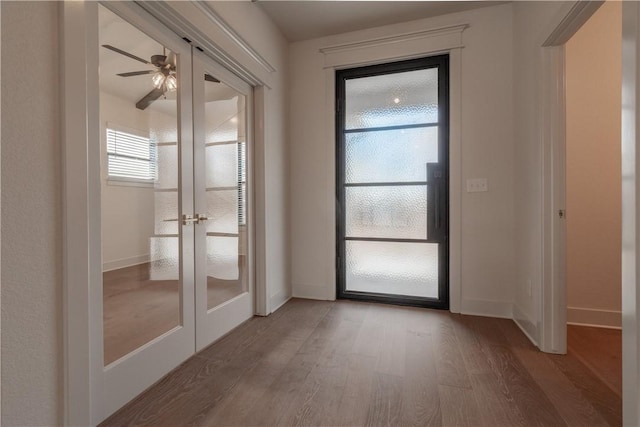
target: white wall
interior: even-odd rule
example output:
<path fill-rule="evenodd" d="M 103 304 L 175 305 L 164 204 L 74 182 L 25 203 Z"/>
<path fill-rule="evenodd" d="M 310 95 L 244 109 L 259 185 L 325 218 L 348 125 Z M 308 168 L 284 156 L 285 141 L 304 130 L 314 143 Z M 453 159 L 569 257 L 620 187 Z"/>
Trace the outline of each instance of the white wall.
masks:
<path fill-rule="evenodd" d="M 621 327 L 621 158 L 620 154 L 621 122 L 621 27 L 621 2 L 605 2 L 566 44 L 565 52 L 566 82 L 566 243 L 567 247 L 566 270 L 568 322 Z"/>
<path fill-rule="evenodd" d="M 100 138 L 102 150 L 101 169 L 102 227 L 102 247 L 103 269 L 109 270 L 148 261 L 150 250 L 150 238 L 153 234 L 155 220 L 154 191 L 153 187 L 131 186 L 126 186 L 108 182 L 106 150 L 106 127 L 108 122 L 149 133 L 149 111 L 136 109 L 134 103 L 101 91 L 100 98 L 101 134 Z"/>
<path fill-rule="evenodd" d="M 515 222 L 515 235 L 516 273 L 514 287 L 515 297 L 514 316 L 536 342 L 539 338 L 538 330 L 540 319 L 540 302 L 542 275 L 542 136 L 541 104 L 542 80 L 542 45 L 560 19 L 566 12 L 567 2 L 514 2 L 514 73 L 516 77 L 513 88 L 515 119 Z"/>
<path fill-rule="evenodd" d="M 325 99 L 334 95 L 334 88 L 326 78 L 324 58 L 319 49 L 327 46 L 458 24 L 470 24 L 463 34 L 461 81 L 461 99 L 462 183 L 468 178 L 488 178 L 489 191 L 485 193 L 462 193 L 462 229 L 461 270 L 463 311 L 510 316 L 515 272 L 514 238 L 513 85 L 512 4 L 487 8 L 294 43 L 291 45 L 290 58 L 291 74 L 290 107 L 291 229 L 292 280 L 294 296 L 331 299 L 335 289 L 335 138 L 330 113 L 326 108 Z"/>
<path fill-rule="evenodd" d="M 272 87 L 265 92 L 265 178 L 266 282 L 271 310 L 276 309 L 292 295 L 289 275 L 289 206 L 288 191 L 289 175 L 288 164 L 287 103 L 287 92 L 290 86 L 288 63 L 288 42 L 258 5 L 248 2 L 208 2 L 218 14 L 251 46 L 277 70 L 273 73 Z"/>
<path fill-rule="evenodd" d="M 61 150 L 59 134 L 60 103 L 58 85 L 58 5 L 54 2 L 2 2 L 2 207 L 2 424 L 9 426 L 51 426 L 61 424 L 62 387 L 61 378 L 61 324 L 62 320 L 61 291 L 62 238 L 61 233 Z"/>

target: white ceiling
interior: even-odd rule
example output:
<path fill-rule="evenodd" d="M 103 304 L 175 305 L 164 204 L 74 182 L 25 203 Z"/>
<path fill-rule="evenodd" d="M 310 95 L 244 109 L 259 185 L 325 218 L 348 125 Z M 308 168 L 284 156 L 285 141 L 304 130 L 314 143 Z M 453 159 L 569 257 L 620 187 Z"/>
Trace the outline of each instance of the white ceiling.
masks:
<path fill-rule="evenodd" d="M 504 3 L 509 1 L 354 1 L 329 1 L 307 0 L 290 1 L 270 0 L 258 0 L 257 4 L 269 15 L 289 41 L 298 41 L 369 28 L 452 13 Z"/>

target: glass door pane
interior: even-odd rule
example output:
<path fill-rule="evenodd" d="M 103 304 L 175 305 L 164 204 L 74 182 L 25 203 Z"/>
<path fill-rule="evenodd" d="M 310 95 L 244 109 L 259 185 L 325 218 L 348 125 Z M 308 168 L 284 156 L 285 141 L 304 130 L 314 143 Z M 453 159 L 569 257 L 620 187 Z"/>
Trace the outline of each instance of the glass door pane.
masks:
<path fill-rule="evenodd" d="M 104 8 L 100 6 L 100 112 L 102 128 L 102 203 L 104 364 L 108 365 L 181 324 L 180 237 L 178 180 L 178 123 L 176 86 L 179 70 L 176 54 Z"/>
<path fill-rule="evenodd" d="M 207 201 L 205 215 L 208 219 L 206 223 L 207 269 L 207 306 L 209 310 L 247 291 L 246 260 L 246 224 L 244 223 L 246 174 L 245 150 L 246 144 L 245 96 L 232 89 L 224 83 L 205 78 L 205 117 L 206 129 L 205 152 L 205 166 L 207 185 L 205 191 Z"/>
<path fill-rule="evenodd" d="M 99 44 L 96 48 L 99 54 L 101 145 L 101 207 L 103 279 L 102 283 L 104 364 L 103 375 L 104 413 L 108 415 L 147 388 L 195 352 L 194 275 L 194 224 L 183 220 L 183 215 L 193 214 L 193 160 L 191 102 L 191 52 L 180 38 L 166 34 L 155 25 L 135 20 L 139 27 L 132 25 L 103 5 L 98 5 Z"/>
<path fill-rule="evenodd" d="M 197 290 L 196 297 L 198 349 L 207 345 L 253 314 L 253 296 L 250 291 L 249 256 L 247 158 L 248 154 L 247 121 L 249 89 L 246 85 L 235 87 L 222 80 L 215 66 L 206 59 L 194 61 L 195 164 L 195 195 L 196 211 L 201 219 L 196 229 L 196 260 Z"/>
<path fill-rule="evenodd" d="M 446 306 L 447 220 L 448 189 L 447 184 L 448 135 L 447 86 L 447 56 L 429 58 L 337 71 L 337 93 L 340 112 L 338 119 L 338 190 L 340 206 L 338 218 L 338 295 L 346 298 L 369 299 L 432 306 Z"/>

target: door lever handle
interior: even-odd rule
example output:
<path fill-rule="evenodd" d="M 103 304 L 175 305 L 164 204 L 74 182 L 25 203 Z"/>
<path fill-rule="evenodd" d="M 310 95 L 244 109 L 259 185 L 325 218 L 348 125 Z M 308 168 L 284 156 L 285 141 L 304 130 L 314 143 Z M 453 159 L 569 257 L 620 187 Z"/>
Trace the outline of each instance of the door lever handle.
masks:
<path fill-rule="evenodd" d="M 195 222 L 197 223 L 207 221 L 210 219 L 206 216 L 201 214 L 196 214 L 195 217 Z"/>

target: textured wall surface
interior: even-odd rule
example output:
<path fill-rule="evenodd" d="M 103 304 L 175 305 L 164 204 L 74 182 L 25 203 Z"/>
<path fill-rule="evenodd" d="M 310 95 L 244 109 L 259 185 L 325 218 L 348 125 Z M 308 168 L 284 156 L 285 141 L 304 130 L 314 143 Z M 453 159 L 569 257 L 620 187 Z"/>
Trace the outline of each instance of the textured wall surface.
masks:
<path fill-rule="evenodd" d="M 2 268 L 2 424 L 9 426 L 29 425 L 51 426 L 60 424 L 61 391 L 61 257 L 62 251 L 61 228 L 61 193 L 58 80 L 58 45 L 57 4 L 53 2 L 2 2 L 2 173 Z"/>

